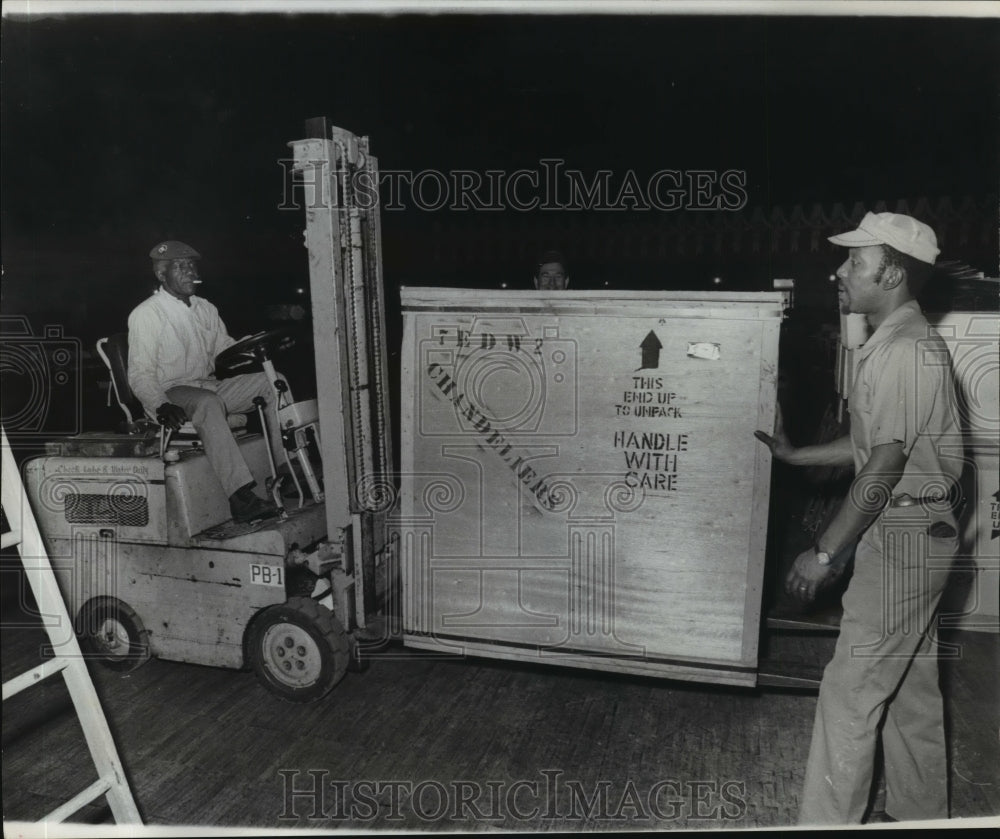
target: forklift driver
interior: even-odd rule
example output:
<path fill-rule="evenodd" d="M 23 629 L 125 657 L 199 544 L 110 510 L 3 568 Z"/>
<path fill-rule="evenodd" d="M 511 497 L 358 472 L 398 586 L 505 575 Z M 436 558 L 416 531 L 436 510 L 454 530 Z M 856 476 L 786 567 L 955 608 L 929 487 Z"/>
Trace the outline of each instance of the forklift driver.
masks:
<path fill-rule="evenodd" d="M 254 411 L 254 397 L 261 396 L 270 405 L 275 395 L 265 373 L 250 373 L 219 381 L 214 375 L 214 361 L 217 354 L 235 343 L 223 324 L 214 305 L 194 293 L 200 282 L 197 263 L 201 255 L 188 245 L 177 241 L 165 241 L 151 249 L 152 269 L 161 287 L 132 311 L 128 320 L 129 347 L 128 382 L 147 412 L 161 424 L 175 431 L 189 418 L 202 443 L 206 455 L 229 498 L 233 521 L 244 522 L 277 514 L 274 504 L 253 493 L 255 482 L 228 423 L 227 414 Z M 282 462 L 283 449 L 277 422 L 268 422 L 270 444 L 276 463 Z"/>

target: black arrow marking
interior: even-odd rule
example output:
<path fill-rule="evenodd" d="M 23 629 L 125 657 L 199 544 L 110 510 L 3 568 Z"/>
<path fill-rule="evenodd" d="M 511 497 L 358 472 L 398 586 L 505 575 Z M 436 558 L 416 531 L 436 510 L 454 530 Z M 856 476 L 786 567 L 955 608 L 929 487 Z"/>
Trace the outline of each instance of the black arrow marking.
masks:
<path fill-rule="evenodd" d="M 641 343 L 640 347 L 642 354 L 641 369 L 658 369 L 659 357 L 662 344 L 656 335 L 654 331 L 650 330 Z"/>

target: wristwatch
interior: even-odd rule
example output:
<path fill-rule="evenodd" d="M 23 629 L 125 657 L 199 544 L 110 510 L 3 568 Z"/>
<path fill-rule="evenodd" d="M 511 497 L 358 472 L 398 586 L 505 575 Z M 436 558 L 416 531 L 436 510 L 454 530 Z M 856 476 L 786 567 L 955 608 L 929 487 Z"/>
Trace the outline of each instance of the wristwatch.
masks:
<path fill-rule="evenodd" d="M 819 565 L 824 566 L 828 566 L 831 564 L 832 560 L 830 553 L 821 550 L 817 547 L 814 548 L 816 559 Z"/>

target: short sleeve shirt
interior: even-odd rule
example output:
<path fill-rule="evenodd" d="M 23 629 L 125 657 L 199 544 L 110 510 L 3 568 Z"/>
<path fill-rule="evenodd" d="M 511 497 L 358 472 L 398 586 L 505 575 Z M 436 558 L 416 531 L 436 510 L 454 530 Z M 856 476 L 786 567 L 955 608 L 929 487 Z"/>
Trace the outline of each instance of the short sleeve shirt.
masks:
<path fill-rule="evenodd" d="M 910 301 L 892 312 L 858 351 L 858 363 L 854 386 L 849 397 L 852 445 L 856 470 L 860 470 L 870 458 L 874 447 L 895 442 L 900 443 L 907 460 L 902 477 L 892 493 L 897 496 L 907 494 L 914 498 L 938 498 L 948 495 L 961 473 L 963 458 L 963 442 L 954 389 L 950 354 L 942 338 L 932 329 L 915 301 Z"/>

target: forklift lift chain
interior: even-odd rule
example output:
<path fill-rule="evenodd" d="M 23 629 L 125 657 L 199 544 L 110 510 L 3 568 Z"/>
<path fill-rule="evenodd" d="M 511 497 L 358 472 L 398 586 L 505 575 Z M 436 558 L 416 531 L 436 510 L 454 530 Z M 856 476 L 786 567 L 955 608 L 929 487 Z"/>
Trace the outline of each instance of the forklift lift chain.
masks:
<path fill-rule="evenodd" d="M 308 597 L 291 597 L 285 603 L 272 605 L 262 610 L 254 617 L 246 633 L 246 660 L 264 686 L 283 699 L 293 702 L 313 702 L 325 696 L 343 677 L 347 671 L 350 655 L 348 639 L 344 628 L 329 609 Z"/>

